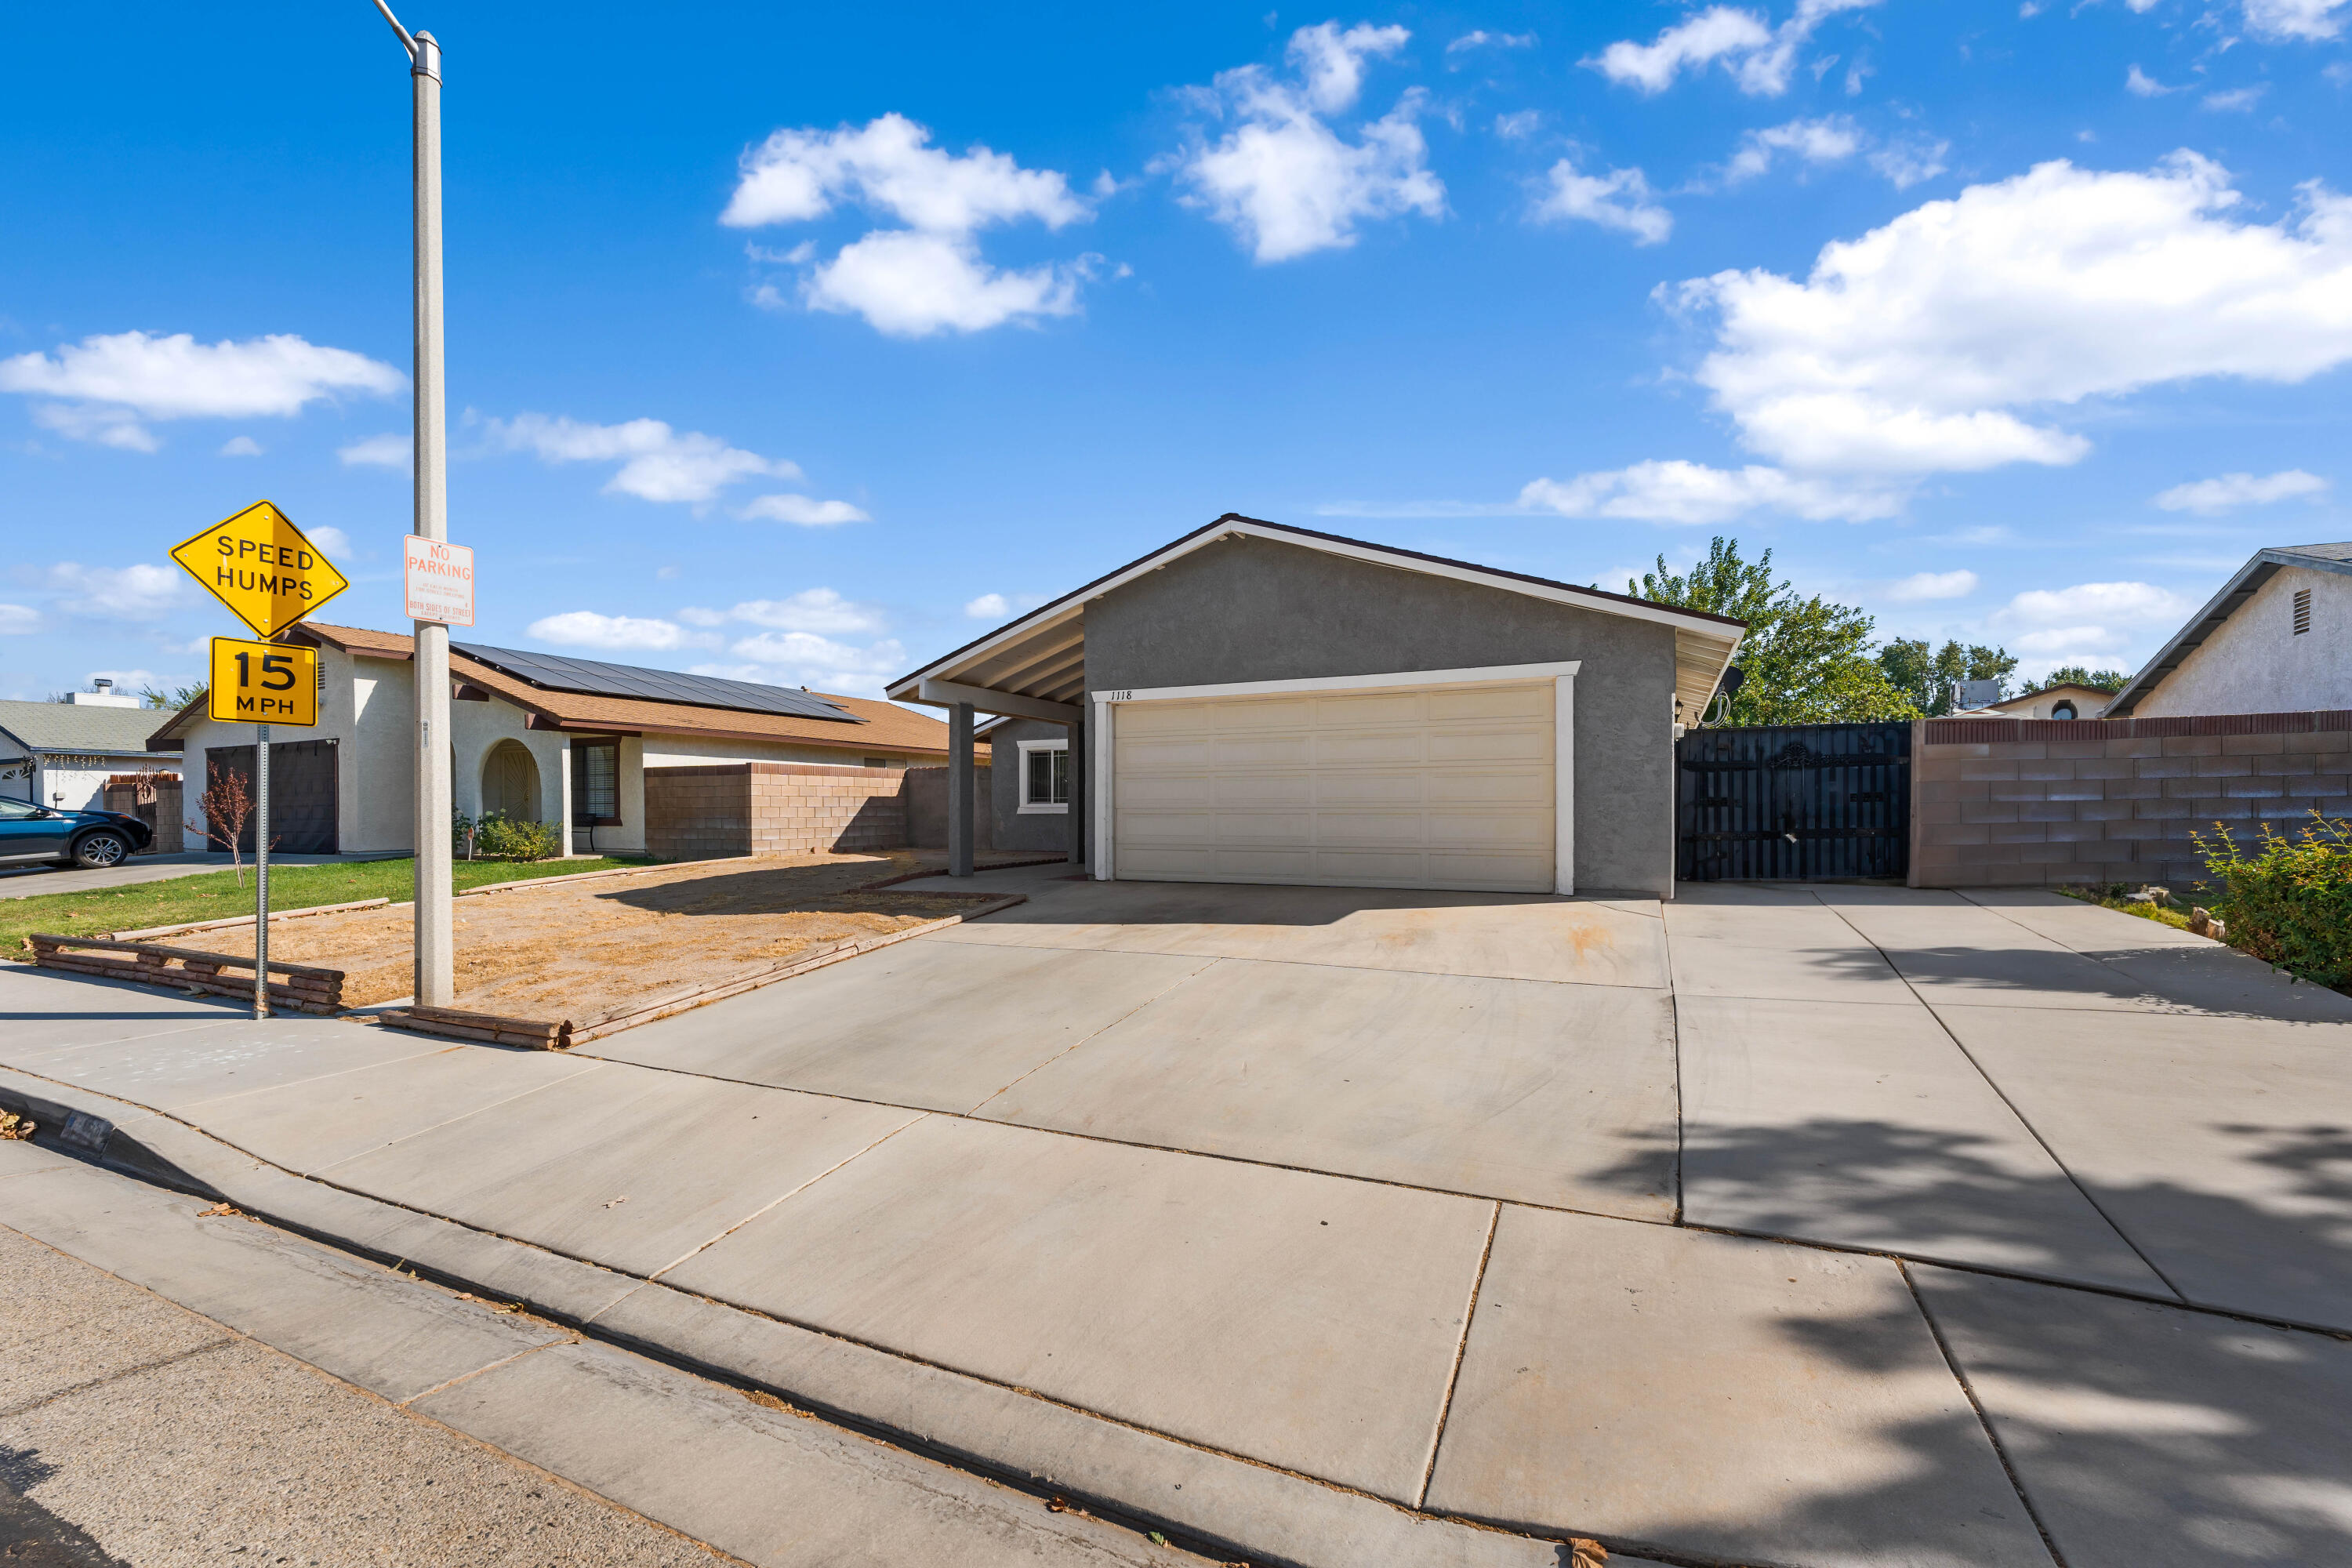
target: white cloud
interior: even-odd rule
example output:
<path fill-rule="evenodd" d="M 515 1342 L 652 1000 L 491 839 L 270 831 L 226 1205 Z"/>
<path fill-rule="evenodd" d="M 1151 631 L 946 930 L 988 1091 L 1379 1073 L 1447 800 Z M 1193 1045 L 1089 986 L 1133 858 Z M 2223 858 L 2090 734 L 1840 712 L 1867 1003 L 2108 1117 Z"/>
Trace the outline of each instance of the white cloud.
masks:
<path fill-rule="evenodd" d="M 798 494 L 775 494 L 754 499 L 738 511 L 737 516 L 749 521 L 774 521 L 803 526 L 819 527 L 870 521 L 869 514 L 848 502 L 836 500 L 820 500 Z"/>
<path fill-rule="evenodd" d="M 75 563 L 62 563 L 50 567 L 44 575 L 44 584 L 58 595 L 58 606 L 69 614 L 95 618 L 138 621 L 158 619 L 179 607 L 188 598 L 187 579 L 179 570 L 143 563 L 119 568 L 87 566 Z"/>
<path fill-rule="evenodd" d="M 743 156 L 740 181 L 719 221 L 739 228 L 811 221 L 851 202 L 906 226 L 869 232 L 803 276 L 799 296 L 809 308 L 859 315 L 886 334 L 916 338 L 944 331 L 968 331 L 1076 313 L 1077 285 L 1091 275 L 1092 258 L 1001 273 L 982 258 L 974 235 L 991 225 L 1034 219 L 1055 230 L 1093 216 L 1059 171 L 1023 169 L 1013 158 L 977 145 L 960 157 L 930 146 L 928 129 L 893 112 L 856 129 L 779 131 Z M 754 258 L 806 267 L 817 252 L 805 243 L 778 257 L 759 251 Z M 771 286 L 754 295 L 763 303 L 781 303 L 785 296 Z"/>
<path fill-rule="evenodd" d="M 0 603 L 0 635 L 27 635 L 43 630 L 43 620 L 37 611 L 30 607 L 18 605 Z"/>
<path fill-rule="evenodd" d="M 1341 32 L 1332 22 L 1295 32 L 1287 52 L 1301 79 L 1282 82 L 1256 65 L 1224 72 L 1194 100 L 1239 122 L 1214 142 L 1201 139 L 1160 166 L 1174 167 L 1191 193 L 1185 199 L 1227 226 L 1261 264 L 1354 244 L 1359 222 L 1414 213 L 1434 219 L 1444 216 L 1444 186 L 1426 166 L 1426 145 L 1416 122 L 1423 95 L 1410 89 L 1385 116 L 1363 125 L 1353 142 L 1342 137 L 1325 118 L 1351 109 L 1360 93 L 1365 61 L 1395 53 L 1410 37 L 1404 28 L 1360 26 Z"/>
<path fill-rule="evenodd" d="M 1539 41 L 1538 36 L 1532 33 L 1519 34 L 1497 33 L 1478 29 L 1457 37 L 1447 44 L 1445 52 L 1449 57 L 1471 50 L 1489 47 L 1509 49 L 1532 47 Z"/>
<path fill-rule="evenodd" d="M 2032 590 L 2018 594 L 1991 618 L 1996 626 L 2038 631 L 2057 630 L 2069 633 L 2084 630 L 2081 623 L 2092 621 L 2134 625 L 2177 622 L 2194 606 L 2183 596 L 2148 583 L 2133 581 L 2081 584 L 2056 590 Z"/>
<path fill-rule="evenodd" d="M 2249 506 L 2267 504 L 2288 499 L 2318 497 L 2330 488 L 2330 480 L 2300 469 L 2289 469 L 2262 477 L 2243 472 L 2228 473 L 2213 479 L 2184 483 L 2154 496 L 2153 503 L 2162 510 L 2213 515 Z"/>
<path fill-rule="evenodd" d="M 1752 96 L 1778 96 L 1788 89 L 1798 52 L 1825 18 L 1838 12 L 1874 5 L 1878 0 L 1800 0 L 1795 11 L 1777 28 L 1769 27 L 1762 15 L 1726 5 L 1716 5 L 1661 32 L 1654 41 L 1645 45 L 1628 40 L 1612 43 L 1597 57 L 1583 61 L 1615 81 L 1650 94 L 1661 93 L 1685 69 L 1696 70 L 1718 63 L 1732 74 L 1743 92 Z"/>
<path fill-rule="evenodd" d="M 1011 605 L 1003 594 L 989 593 L 968 601 L 963 607 L 964 614 L 971 618 L 992 620 L 1002 619 L 1010 614 Z"/>
<path fill-rule="evenodd" d="M 1542 116 L 1539 110 L 1531 109 L 1497 114 L 1493 123 L 1494 132 L 1497 136 L 1509 141 L 1524 140 L 1534 133 L 1540 126 Z"/>
<path fill-rule="evenodd" d="M 264 449 L 256 440 L 248 436 L 239 436 L 231 438 L 219 448 L 219 455 L 226 457 L 256 457 L 263 455 Z"/>
<path fill-rule="evenodd" d="M 405 434 L 386 433 L 368 437 L 337 448 L 337 457 L 345 466 L 371 466 L 406 469 L 411 464 L 413 437 Z"/>
<path fill-rule="evenodd" d="M 699 432 L 677 432 L 665 422 L 645 417 L 613 426 L 601 426 L 526 412 L 510 420 L 490 419 L 484 424 L 488 438 L 509 450 L 530 452 L 548 463 L 618 462 L 621 466 L 604 487 L 605 492 L 631 495 L 649 501 L 707 504 L 726 486 L 755 474 L 798 479 L 802 471 L 789 460 L 765 458 Z"/>
<path fill-rule="evenodd" d="M 2219 111 L 2249 111 L 2257 104 L 2267 90 L 2267 84 L 2258 84 L 2244 88 L 2209 94 L 2201 100 L 2204 109 Z"/>
<path fill-rule="evenodd" d="M 728 651 L 735 658 L 748 662 L 732 665 L 709 664 L 694 667 L 695 672 L 786 685 L 807 685 L 853 695 L 879 695 L 883 681 L 905 669 L 906 653 L 898 641 L 887 638 L 862 646 L 808 633 L 766 633 L 733 643 Z"/>
<path fill-rule="evenodd" d="M 399 392 L 407 381 L 395 368 L 351 351 L 315 345 L 292 333 L 201 345 L 188 333 L 157 336 L 137 331 L 87 338 L 48 355 L 35 352 L 0 361 L 0 391 L 65 400 L 38 409 L 35 416 L 46 427 L 69 437 L 134 450 L 154 450 L 156 441 L 141 422 L 204 417 L 291 417 L 309 404 L 348 393 L 380 396 Z"/>
<path fill-rule="evenodd" d="M 1867 161 L 1873 168 L 1900 191 L 1947 172 L 1943 159 L 1949 150 L 1949 142 L 1923 137 L 1904 139 L 1884 144 L 1868 154 Z"/>
<path fill-rule="evenodd" d="M 656 618 L 608 616 L 583 610 L 550 616 L 532 622 L 527 628 L 527 636 L 536 640 L 568 647 L 582 647 L 605 651 L 659 651 L 712 646 L 714 638 L 688 632 L 673 622 Z"/>
<path fill-rule="evenodd" d="M 1793 475 L 1774 468 L 1752 465 L 1735 471 L 1675 459 L 1645 461 L 1622 469 L 1586 473 L 1566 482 L 1539 478 L 1522 488 L 1520 506 L 1572 517 L 1611 517 L 1674 524 L 1706 524 L 1727 521 L 1757 510 L 1772 510 L 1811 520 L 1870 521 L 1893 515 L 1901 509 L 1902 494 L 1871 487 L 1850 487 L 1828 479 Z"/>
<path fill-rule="evenodd" d="M 353 552 L 353 547 L 350 538 L 344 531 L 331 525 L 307 526 L 302 531 L 305 535 L 332 560 L 348 560 Z"/>
<path fill-rule="evenodd" d="M 1638 167 L 1613 169 L 1601 177 L 1580 174 L 1572 158 L 1562 158 L 1548 172 L 1547 187 L 1533 205 L 1530 216 L 1538 220 L 1583 220 L 1633 236 L 1637 245 L 1662 243 L 1671 235 L 1673 214 L 1656 203 L 1644 174 Z"/>
<path fill-rule="evenodd" d="M 2249 30 L 2268 41 L 2317 41 L 2335 38 L 2343 32 L 2345 18 L 2340 13 L 2348 0 L 2245 0 L 2244 13 Z"/>
<path fill-rule="evenodd" d="M 2146 75 L 2136 62 L 2128 67 L 2126 86 L 2129 93 L 2145 98 L 2155 98 L 2183 89 L 2178 87 L 2169 87 Z"/>
<path fill-rule="evenodd" d="M 898 230 L 873 232 L 848 245 L 803 279 L 800 298 L 810 307 L 835 313 L 859 315 L 886 335 L 918 338 L 946 331 L 978 331 L 1011 321 L 1024 322 L 1077 313 L 1077 286 L 1091 270 L 1088 259 L 1016 271 L 993 268 L 982 258 L 976 243 L 967 236 Z"/>
<path fill-rule="evenodd" d="M 1735 183 L 1766 174 L 1779 153 L 1786 153 L 1811 164 L 1833 163 L 1853 156 L 1864 144 L 1864 136 L 1850 116 L 1832 115 L 1811 120 L 1795 120 L 1779 126 L 1748 131 L 1725 170 L 1726 181 Z"/>
<path fill-rule="evenodd" d="M 2268 226 L 2232 221 L 2229 211 L 2242 200 L 2219 165 L 2184 151 L 2146 173 L 2092 173 L 2061 161 L 1916 208 L 1856 240 L 1827 245 L 1802 283 L 1763 269 L 1727 271 L 1661 292 L 1668 301 L 1717 313 L 1717 345 L 1696 372 L 1751 449 L 1801 469 L 1895 475 L 1985 468 L 2014 461 L 2070 464 L 2090 449 L 2083 437 L 2029 415 L 2169 382 L 2218 374 L 2294 384 L 2352 358 L 2352 203 L 2314 182 L 2303 187 L 2300 216 Z"/>
<path fill-rule="evenodd" d="M 734 620 L 777 630 L 818 633 L 879 631 L 887 623 L 879 606 L 850 601 L 830 587 L 818 587 L 801 592 L 786 599 L 741 602 L 724 611 L 690 608 L 680 612 L 680 618 L 698 626 L 714 626 Z"/>
<path fill-rule="evenodd" d="M 1898 603 L 1913 603 L 1966 597 L 1979 587 L 1979 579 L 1975 573 L 1963 569 L 1942 573 L 1919 573 L 1900 580 L 1886 590 L 1886 597 Z"/>

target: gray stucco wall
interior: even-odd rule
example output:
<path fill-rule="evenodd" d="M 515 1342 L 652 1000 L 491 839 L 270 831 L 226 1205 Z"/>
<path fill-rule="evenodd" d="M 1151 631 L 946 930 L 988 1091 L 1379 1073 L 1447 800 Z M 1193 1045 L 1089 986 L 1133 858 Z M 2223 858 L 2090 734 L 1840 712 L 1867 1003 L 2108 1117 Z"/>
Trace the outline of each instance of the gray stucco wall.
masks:
<path fill-rule="evenodd" d="M 2134 718 L 2352 709 L 2352 575 L 2315 569 L 2285 567 L 2275 574 L 2210 637 L 2132 710 Z M 2298 589 L 2311 592 L 2311 631 L 2298 636 L 2293 630 L 2293 599 Z"/>
<path fill-rule="evenodd" d="M 992 751 L 989 783 L 993 847 L 999 849 L 1051 853 L 1067 850 L 1069 826 L 1066 814 L 1021 814 L 1021 740 L 1065 740 L 1069 735 L 1066 726 L 1048 721 L 1016 718 L 1004 721 L 990 728 L 987 738 Z"/>
<path fill-rule="evenodd" d="M 1581 660 L 1575 684 L 1575 873 L 1579 891 L 1641 891 L 1673 896 L 1675 633 L 1668 626 L 1256 538 L 1233 538 L 1204 547 L 1088 605 L 1085 616 L 1087 689 L 1146 688 Z"/>

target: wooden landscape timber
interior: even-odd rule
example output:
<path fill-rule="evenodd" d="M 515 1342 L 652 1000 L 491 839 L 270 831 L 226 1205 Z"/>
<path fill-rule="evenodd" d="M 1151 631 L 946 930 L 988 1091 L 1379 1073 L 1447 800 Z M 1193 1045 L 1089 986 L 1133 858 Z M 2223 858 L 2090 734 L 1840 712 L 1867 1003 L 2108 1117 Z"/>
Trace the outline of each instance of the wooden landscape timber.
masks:
<path fill-rule="evenodd" d="M 255 919 L 250 914 L 195 922 L 184 922 L 108 933 L 114 942 L 141 942 L 161 937 L 251 925 Z M 270 911 L 270 921 L 388 906 L 389 898 L 380 898 Z"/>
<path fill-rule="evenodd" d="M 105 937 L 78 937 L 36 933 L 25 939 L 39 967 L 252 1001 L 256 985 L 253 958 Z M 330 1016 L 342 1010 L 343 971 L 270 961 L 268 994 L 272 1007 Z M 94 955 L 108 952 L 132 953 L 129 961 Z M 243 975 L 221 973 L 224 969 L 248 971 Z"/>
<path fill-rule="evenodd" d="M 867 952 L 1024 903 L 1025 894 L 941 892 L 937 897 L 975 900 L 970 910 L 894 931 L 836 942 L 797 954 L 772 966 L 732 976 L 717 983 L 623 1006 L 583 1019 L 554 1021 L 522 1019 L 444 1008 L 406 1007 L 373 1015 L 381 1025 L 453 1038 L 541 1049 L 567 1048 L 788 979 Z M 927 869 L 917 876 L 937 875 Z"/>

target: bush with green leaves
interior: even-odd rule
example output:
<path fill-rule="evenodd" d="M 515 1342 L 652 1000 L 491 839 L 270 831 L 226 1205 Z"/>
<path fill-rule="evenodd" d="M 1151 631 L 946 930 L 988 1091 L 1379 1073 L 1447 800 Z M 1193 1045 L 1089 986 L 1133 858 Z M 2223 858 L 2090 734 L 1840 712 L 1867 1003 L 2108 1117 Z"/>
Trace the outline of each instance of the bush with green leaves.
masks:
<path fill-rule="evenodd" d="M 2241 845 L 2217 822 L 2214 836 L 2198 835 L 2197 846 L 2221 890 L 2212 909 L 2225 921 L 2230 943 L 2298 977 L 2331 986 L 2352 984 L 2352 823 L 2329 819 L 2315 809 L 2311 821 L 2291 837 L 2279 835 L 2264 823 L 2257 844 Z"/>
<path fill-rule="evenodd" d="M 456 852 L 462 857 L 468 853 L 467 836 L 471 832 L 471 858 L 533 861 L 549 859 L 561 854 L 561 837 L 552 825 L 511 816 L 493 810 L 474 820 L 461 812 L 454 814 L 453 831 Z"/>

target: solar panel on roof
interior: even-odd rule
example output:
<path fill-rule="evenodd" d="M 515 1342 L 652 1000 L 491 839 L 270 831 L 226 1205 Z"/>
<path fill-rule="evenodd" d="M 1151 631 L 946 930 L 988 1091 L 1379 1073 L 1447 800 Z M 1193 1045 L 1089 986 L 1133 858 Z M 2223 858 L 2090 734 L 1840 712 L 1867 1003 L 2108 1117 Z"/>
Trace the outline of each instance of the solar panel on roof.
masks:
<path fill-rule="evenodd" d="M 477 645 L 451 643 L 452 650 L 541 689 L 604 696 L 655 700 L 852 723 L 867 721 L 849 711 L 808 692 L 764 684 Z"/>

